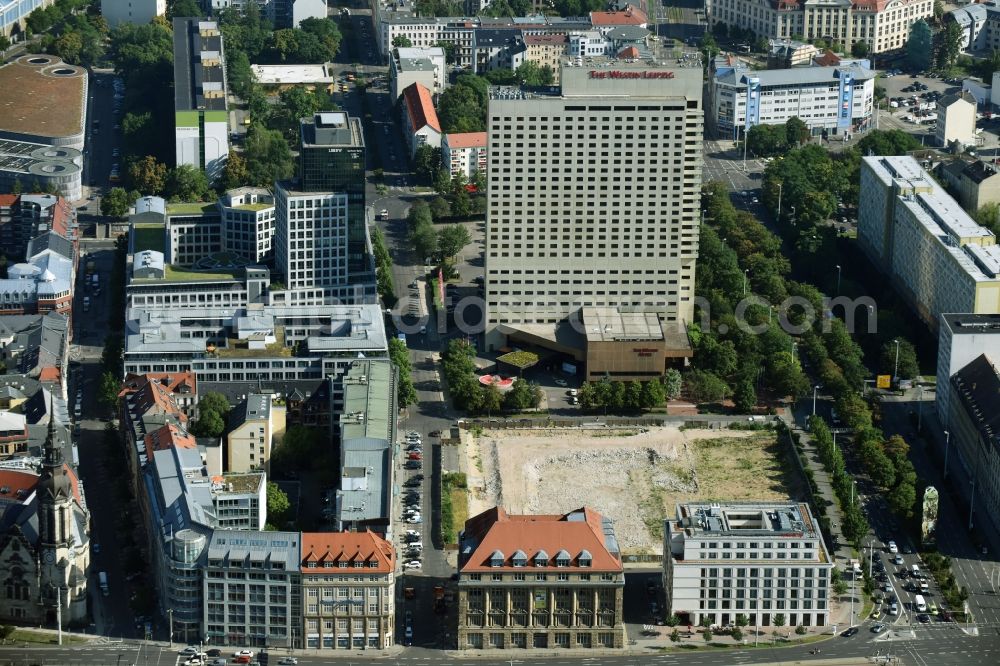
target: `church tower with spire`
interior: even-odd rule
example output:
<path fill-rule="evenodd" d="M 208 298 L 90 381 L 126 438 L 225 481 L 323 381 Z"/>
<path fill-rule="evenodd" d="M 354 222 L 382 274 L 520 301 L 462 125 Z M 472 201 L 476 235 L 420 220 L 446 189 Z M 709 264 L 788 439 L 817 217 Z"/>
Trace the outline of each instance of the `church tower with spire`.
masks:
<path fill-rule="evenodd" d="M 40 589 L 41 603 L 53 612 L 59 603 L 65 608 L 68 590 L 71 586 L 70 571 L 74 557 L 72 550 L 73 488 L 64 464 L 62 443 L 56 438 L 54 409 L 50 403 L 48 431 L 43 451 L 42 473 L 36 490 L 38 498 L 38 553 L 40 568 Z M 63 612 L 63 619 L 65 623 L 67 614 Z M 61 595 L 61 601 L 57 599 L 56 594 Z"/>

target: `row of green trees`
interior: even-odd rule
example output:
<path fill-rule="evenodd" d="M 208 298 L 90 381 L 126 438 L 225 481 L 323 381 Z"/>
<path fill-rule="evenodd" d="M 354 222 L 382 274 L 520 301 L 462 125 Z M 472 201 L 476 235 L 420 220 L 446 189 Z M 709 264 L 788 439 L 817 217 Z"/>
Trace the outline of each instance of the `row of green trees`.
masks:
<path fill-rule="evenodd" d="M 503 411 L 520 411 L 537 407 L 542 397 L 542 389 L 521 378 L 517 378 L 509 391 L 503 394 L 494 386 L 484 386 L 479 382 L 474 361 L 476 354 L 475 347 L 463 339 L 455 339 L 450 342 L 442 357 L 442 368 L 453 402 L 457 408 L 472 414 L 498 414 Z"/>
<path fill-rule="evenodd" d="M 815 443 L 821 461 L 832 480 L 832 484 L 840 504 L 843 522 L 842 531 L 845 537 L 859 548 L 868 532 L 869 526 L 862 505 L 852 494 L 854 481 L 848 472 L 841 450 L 837 448 L 833 437 L 825 421 L 817 416 L 812 416 L 809 422 L 810 431 Z"/>
<path fill-rule="evenodd" d="M 397 396 L 398 407 L 402 409 L 417 402 L 416 391 L 412 379 L 412 368 L 407 347 L 403 341 L 395 337 L 390 339 L 388 344 L 390 360 L 396 368 L 398 373 Z"/>
<path fill-rule="evenodd" d="M 636 412 L 662 406 L 669 399 L 675 398 L 680 395 L 682 383 L 681 372 L 669 368 L 663 378 L 644 382 L 635 381 L 627 382 L 615 382 L 606 377 L 597 382 L 585 382 L 578 391 L 578 399 L 581 407 L 588 411 Z"/>
<path fill-rule="evenodd" d="M 392 307 L 396 302 L 394 278 L 392 270 L 393 262 L 382 231 L 379 227 L 371 227 L 370 234 L 376 266 L 376 274 L 377 290 L 380 298 L 387 307 Z"/>
<path fill-rule="evenodd" d="M 35 10 L 25 19 L 29 34 L 41 35 L 40 47 L 44 52 L 56 55 L 72 64 L 88 66 L 98 64 L 105 56 L 105 45 L 109 32 L 108 25 L 100 13 L 100 3 L 95 0 L 57 0 L 52 4 Z"/>
<path fill-rule="evenodd" d="M 699 323 L 689 327 L 689 337 L 694 348 L 693 369 L 683 378 L 687 396 L 698 402 L 712 402 L 733 396 L 740 411 L 750 411 L 757 402 L 758 391 L 768 391 L 776 397 L 801 396 L 808 390 L 809 383 L 795 353 L 795 340 L 782 328 L 779 313 L 759 302 L 750 301 L 739 319 L 736 309 L 747 295 L 757 294 L 773 304 L 779 304 L 790 296 L 799 296 L 819 303 L 822 295 L 810 286 L 786 280 L 790 265 L 783 252 L 781 241 L 749 213 L 735 209 L 724 186 L 718 183 L 711 183 L 704 188 L 703 203 L 705 222 L 701 232 L 696 280 L 696 293 L 704 304 L 695 318 Z M 790 323 L 803 324 L 808 313 L 802 307 L 795 307 L 784 314 Z M 759 328 L 760 334 L 752 334 L 747 325 Z"/>

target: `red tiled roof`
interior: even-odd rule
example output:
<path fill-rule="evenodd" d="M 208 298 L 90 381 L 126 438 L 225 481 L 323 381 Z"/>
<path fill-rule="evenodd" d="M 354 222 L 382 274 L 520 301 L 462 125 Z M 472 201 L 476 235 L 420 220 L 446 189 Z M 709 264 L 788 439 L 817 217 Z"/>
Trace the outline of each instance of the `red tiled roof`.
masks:
<path fill-rule="evenodd" d="M 617 57 L 620 59 L 636 59 L 640 57 L 640 54 L 638 50 L 635 46 L 630 46 L 623 49 L 618 53 Z"/>
<path fill-rule="evenodd" d="M 53 207 L 51 230 L 65 238 L 70 238 L 69 229 L 75 212 L 71 204 L 64 198 L 60 196 L 57 200 Z"/>
<path fill-rule="evenodd" d="M 10 207 L 17 203 L 20 195 L 8 194 L 0 194 L 0 206 L 6 207 Z"/>
<path fill-rule="evenodd" d="M 468 133 L 452 133 L 446 135 L 449 147 L 454 149 L 465 148 L 484 148 L 487 144 L 487 132 L 470 132 Z"/>
<path fill-rule="evenodd" d="M 414 83 L 403 90 L 403 95 L 413 132 L 428 126 L 441 133 L 440 124 L 431 97 L 430 90 L 418 83 Z"/>
<path fill-rule="evenodd" d="M 563 515 L 509 515 L 502 507 L 495 507 L 468 520 L 465 525 L 466 538 L 478 541 L 476 548 L 460 568 L 462 572 L 487 572 L 498 569 L 490 565 L 491 556 L 498 551 L 504 556 L 503 568 L 513 568 L 513 555 L 520 550 L 525 555 L 528 568 L 545 571 L 566 568 L 556 566 L 555 561 L 558 552 L 566 551 L 571 569 L 580 567 L 580 555 L 585 551 L 591 555 L 591 564 L 586 570 L 600 572 L 622 572 L 620 556 L 609 551 L 605 544 L 601 515 L 592 509 L 585 507 Z M 543 551 L 546 557 L 546 566 L 537 567 L 534 557 Z"/>
<path fill-rule="evenodd" d="M 78 504 L 83 505 L 83 502 L 79 487 L 79 480 L 76 474 L 70 465 L 64 463 L 63 468 L 64 472 L 69 478 L 74 496 Z"/>
<path fill-rule="evenodd" d="M 182 386 L 187 386 L 192 396 L 197 394 L 197 385 L 195 373 L 189 371 L 185 372 L 163 372 L 139 374 L 129 373 L 123 383 L 123 393 L 137 390 L 150 381 L 163 385 L 170 393 L 179 393 Z"/>
<path fill-rule="evenodd" d="M 144 441 L 147 457 L 151 461 L 154 452 L 171 448 L 185 448 L 192 449 L 197 447 L 197 443 L 194 437 L 172 424 L 167 424 L 145 435 Z"/>
<path fill-rule="evenodd" d="M 57 367 L 51 366 L 41 367 L 39 375 L 39 382 L 56 382 L 60 381 L 61 375 L 61 370 Z"/>
<path fill-rule="evenodd" d="M 590 18 L 594 26 L 644 25 L 648 22 L 648 18 L 643 11 L 631 5 L 628 10 L 615 12 L 590 12 Z"/>
<path fill-rule="evenodd" d="M 841 61 L 839 57 L 831 51 L 828 48 L 823 54 L 815 59 L 815 66 L 835 66 L 839 65 Z"/>
<path fill-rule="evenodd" d="M 369 530 L 364 532 L 340 532 L 302 533 L 301 550 L 303 557 L 301 568 L 302 573 L 324 574 L 324 564 L 328 562 L 334 567 L 338 567 L 340 562 L 346 562 L 353 569 L 353 562 L 364 562 L 363 572 L 368 573 L 392 573 L 395 567 L 395 552 L 391 543 Z M 377 567 L 370 567 L 372 560 L 378 563 Z M 309 563 L 315 563 L 316 567 L 309 567 Z"/>
<path fill-rule="evenodd" d="M 175 414 L 181 422 L 186 422 L 187 417 L 177 405 L 169 388 L 161 382 L 151 380 L 149 375 L 136 376 L 130 375 L 119 394 L 119 399 L 131 394 L 135 394 L 133 412 L 135 418 L 139 418 L 143 415 L 153 411 L 162 414 Z"/>
<path fill-rule="evenodd" d="M 11 470 L 4 470 L 0 469 L 0 500 L 18 502 L 23 502 L 34 490 L 40 478 L 37 474 L 26 472 Z M 21 496 L 18 496 L 18 491 L 23 491 Z"/>

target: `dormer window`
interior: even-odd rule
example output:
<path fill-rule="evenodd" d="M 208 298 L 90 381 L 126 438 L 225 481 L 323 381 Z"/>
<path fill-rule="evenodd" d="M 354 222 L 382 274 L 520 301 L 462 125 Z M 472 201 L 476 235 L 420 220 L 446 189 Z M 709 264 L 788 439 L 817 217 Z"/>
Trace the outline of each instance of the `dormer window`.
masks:
<path fill-rule="evenodd" d="M 370 560 L 368 563 L 368 567 L 371 568 L 378 568 L 379 564 L 377 560 Z"/>
<path fill-rule="evenodd" d="M 556 567 L 568 567 L 570 562 L 570 557 L 568 552 L 564 550 L 560 550 L 556 555 Z"/>
<path fill-rule="evenodd" d="M 362 568 L 364 564 L 364 562 L 359 560 L 354 562 L 354 568 Z"/>
<path fill-rule="evenodd" d="M 548 566 L 549 557 L 544 550 L 539 550 L 534 557 L 534 565 L 537 567 L 543 567 Z"/>
<path fill-rule="evenodd" d="M 338 568 L 347 568 L 347 564 L 349 564 L 345 561 L 340 561 L 338 564 Z"/>
<path fill-rule="evenodd" d="M 309 562 L 307 567 L 311 569 L 316 568 L 317 565 L 316 562 Z"/>
<path fill-rule="evenodd" d="M 525 567 L 527 564 L 527 557 L 525 553 L 521 550 L 517 550 L 512 557 L 512 563 L 514 567 Z"/>
<path fill-rule="evenodd" d="M 588 550 L 582 550 L 578 557 L 578 562 L 580 567 L 586 567 L 588 568 L 592 566 L 592 557 Z"/>
<path fill-rule="evenodd" d="M 503 552 L 499 550 L 495 550 L 491 555 L 489 561 L 491 567 L 499 567 L 503 566 L 505 556 Z"/>
<path fill-rule="evenodd" d="M 333 566 L 333 562 L 329 561 L 325 561 L 323 564 L 323 568 L 332 568 Z"/>

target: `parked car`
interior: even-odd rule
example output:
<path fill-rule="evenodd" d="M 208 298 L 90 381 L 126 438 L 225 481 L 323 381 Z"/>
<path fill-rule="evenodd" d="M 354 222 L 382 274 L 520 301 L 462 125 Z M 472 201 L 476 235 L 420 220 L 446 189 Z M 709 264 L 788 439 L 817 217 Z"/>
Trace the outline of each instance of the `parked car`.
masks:
<path fill-rule="evenodd" d="M 194 655 L 199 653 L 198 647 L 194 646 L 186 646 L 179 651 L 179 654 L 184 655 Z"/>
<path fill-rule="evenodd" d="M 233 653 L 233 657 L 248 657 L 252 659 L 254 655 L 253 651 L 247 649 L 243 649 Z"/>
<path fill-rule="evenodd" d="M 222 649 L 214 648 L 207 650 L 206 654 L 210 657 L 222 657 Z"/>
<path fill-rule="evenodd" d="M 888 549 L 890 553 L 894 554 L 898 554 L 899 551 L 896 543 L 892 540 L 891 539 L 888 543 Z"/>
<path fill-rule="evenodd" d="M 404 563 L 404 569 L 410 570 L 417 569 L 421 568 L 421 563 L 417 560 L 412 560 Z"/>

